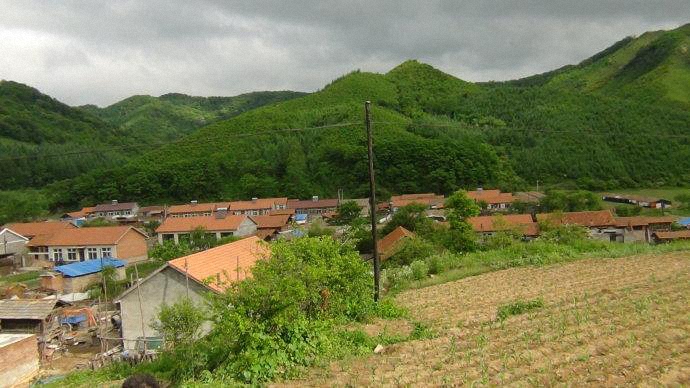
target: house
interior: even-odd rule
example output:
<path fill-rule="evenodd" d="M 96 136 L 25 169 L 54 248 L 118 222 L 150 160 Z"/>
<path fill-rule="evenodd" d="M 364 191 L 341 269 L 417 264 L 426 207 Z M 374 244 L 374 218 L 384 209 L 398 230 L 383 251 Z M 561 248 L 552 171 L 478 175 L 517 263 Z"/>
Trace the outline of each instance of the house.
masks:
<path fill-rule="evenodd" d="M 270 254 L 270 248 L 255 235 L 244 239 L 172 260 L 150 275 L 126 290 L 116 301 L 119 306 L 122 322 L 122 335 L 125 349 L 137 349 L 137 340 L 142 337 L 154 337 L 159 335 L 151 325 L 156 318 L 163 304 L 171 305 L 188 296 L 195 304 L 203 303 L 205 294 L 209 292 L 222 292 L 232 282 L 243 280 L 251 275 L 251 269 L 257 261 L 268 258 Z M 203 330 L 207 331 L 211 328 L 208 323 Z M 142 304 L 141 295 L 146 296 Z"/>
<path fill-rule="evenodd" d="M 88 286 L 101 280 L 101 272 L 104 267 L 111 267 L 115 268 L 114 280 L 122 280 L 126 278 L 125 269 L 126 261 L 110 258 L 87 260 L 54 267 L 54 273 L 49 273 L 41 275 L 41 288 L 47 289 L 65 294 L 82 292 L 88 288 Z"/>
<path fill-rule="evenodd" d="M 30 382 L 34 377 L 38 375 L 40 367 L 37 338 L 35 334 L 12 334 L 4 333 L 0 335 L 0 364 L 0 380 L 4 386 L 8 387 L 23 386 L 30 386 Z"/>
<path fill-rule="evenodd" d="M 609 202 L 627 204 L 635 205 L 642 207 L 660 209 L 671 208 L 672 202 L 668 200 L 664 199 L 641 196 L 637 195 L 623 194 L 605 194 L 601 196 L 603 200 Z"/>
<path fill-rule="evenodd" d="M 158 242 L 162 244 L 164 241 L 171 240 L 177 244 L 181 240 L 188 239 L 190 234 L 195 230 L 202 227 L 207 233 L 214 234 L 217 239 L 229 236 L 235 236 L 242 237 L 251 235 L 256 233 L 257 229 L 257 223 L 248 217 L 243 215 L 229 215 L 222 212 L 212 216 L 176 217 L 168 217 L 164 221 L 156 230 L 158 237 Z"/>
<path fill-rule="evenodd" d="M 83 207 L 81 210 L 72 212 L 64 213 L 60 218 L 61 221 L 70 222 L 76 226 L 80 226 L 86 221 L 88 217 L 93 211 L 95 207 Z"/>
<path fill-rule="evenodd" d="M 235 215 L 265 215 L 277 210 L 284 210 L 288 208 L 287 206 L 288 198 L 265 198 L 261 199 L 255 197 L 248 201 L 233 201 L 229 203 L 228 212 Z"/>
<path fill-rule="evenodd" d="M 414 233 L 399 225 L 398 227 L 378 241 L 378 249 L 379 257 L 381 261 L 388 259 L 399 251 L 402 247 L 405 240 L 417 237 Z"/>
<path fill-rule="evenodd" d="M 105 258 L 118 258 L 130 263 L 148 259 L 147 252 L 146 234 L 138 229 L 130 226 L 113 226 L 111 227 L 96 227 L 64 229 L 53 234 L 37 236 L 28 243 L 29 253 L 38 260 L 42 260 L 54 263 L 66 263 Z"/>
<path fill-rule="evenodd" d="M 509 215 L 491 216 L 485 216 L 471 217 L 466 220 L 472 227 L 475 232 L 483 236 L 491 236 L 497 232 L 511 230 L 519 230 L 525 238 L 533 238 L 538 236 L 539 232 L 539 228 L 537 223 L 533 221 L 532 216 L 528 214 L 507 214 Z"/>
<path fill-rule="evenodd" d="M 0 249 L 0 253 L 6 249 L 7 257 L 11 252 L 14 265 L 22 267 L 28 267 L 36 265 L 34 259 L 41 258 L 30 254 L 28 244 L 33 239 L 42 236 L 48 236 L 60 231 L 67 229 L 76 229 L 76 226 L 68 222 L 47 222 L 39 222 L 17 223 L 7 224 L 2 230 L 7 232 L 0 233 L 0 244 L 4 245 Z M 22 239 L 15 237 L 20 235 Z M 3 244 L 7 241 L 7 245 Z"/>
<path fill-rule="evenodd" d="M 474 200 L 483 207 L 486 211 L 501 211 L 509 209 L 511 207 L 512 203 L 516 201 L 516 197 L 511 193 L 503 193 L 499 190 L 495 189 L 485 190 L 481 187 L 476 190 L 467 192 L 468 197 Z"/>
<path fill-rule="evenodd" d="M 25 333 L 33 333 L 38 334 L 51 327 L 51 320 L 57 299 L 9 299 L 5 300 L 0 300 L 0 331 L 4 332 Z"/>
<path fill-rule="evenodd" d="M 288 222 L 290 218 L 290 215 L 263 215 L 261 216 L 252 216 L 250 217 L 257 225 L 256 235 L 263 240 L 268 240 L 273 238 L 282 232 L 288 229 Z"/>
<path fill-rule="evenodd" d="M 124 203 L 120 203 L 116 200 L 113 200 L 109 203 L 96 205 L 93 210 L 88 213 L 88 217 L 93 218 L 103 218 L 120 221 L 135 220 L 139 210 L 138 204 L 133 202 Z"/>
<path fill-rule="evenodd" d="M 336 211 L 339 205 L 339 199 L 321 199 L 317 196 L 313 196 L 311 200 L 306 200 L 292 199 L 288 200 L 287 205 L 288 209 L 294 209 L 296 214 L 320 215 L 326 212 L 331 212 Z"/>
<path fill-rule="evenodd" d="M 428 209 L 439 209 L 444 207 L 445 199 L 442 195 L 437 195 L 433 193 L 424 193 L 420 194 L 407 194 L 392 196 L 389 202 L 389 207 L 390 211 L 395 212 L 400 208 L 413 203 L 424 205 L 426 205 Z"/>
<path fill-rule="evenodd" d="M 671 226 L 675 220 L 673 217 L 654 217 L 636 216 L 634 217 L 615 217 L 616 227 L 622 229 L 624 233 L 624 242 L 635 242 L 639 241 L 650 242 L 652 241 L 652 235 L 656 232 L 660 231 L 664 232 L 671 231 Z"/>
<path fill-rule="evenodd" d="M 138 215 L 140 219 L 149 221 L 152 220 L 162 221 L 165 217 L 165 206 L 147 206 L 145 207 L 140 207 Z"/>
<path fill-rule="evenodd" d="M 167 217 L 171 217 L 175 218 L 180 217 L 187 217 L 210 216 L 214 214 L 218 210 L 227 210 L 229 205 L 227 202 L 217 203 L 199 203 L 195 199 L 190 202 L 191 203 L 171 206 L 167 209 Z"/>
<path fill-rule="evenodd" d="M 602 210 L 598 211 L 587 211 L 575 212 L 553 213 L 547 213 L 537 214 L 536 218 L 538 222 L 551 224 L 555 226 L 562 225 L 578 225 L 587 228 L 591 237 L 597 239 L 615 242 L 623 242 L 624 236 L 623 229 L 618 227 L 616 222 L 610 210 Z"/>
<path fill-rule="evenodd" d="M 13 231 L 29 239 L 30 240 L 37 236 L 44 235 L 49 235 L 65 229 L 76 229 L 76 227 L 69 223 L 61 222 L 45 221 L 43 222 L 11 223 L 4 226 L 4 227 Z"/>
<path fill-rule="evenodd" d="M 13 257 L 22 255 L 26 248 L 25 247 L 29 240 L 28 238 L 8 228 L 3 228 L 5 229 L 0 229 L 0 258 L 12 256 Z"/>
<path fill-rule="evenodd" d="M 652 239 L 657 243 L 665 243 L 677 240 L 690 240 L 690 230 L 681 230 L 679 231 L 660 231 L 652 233 Z"/>

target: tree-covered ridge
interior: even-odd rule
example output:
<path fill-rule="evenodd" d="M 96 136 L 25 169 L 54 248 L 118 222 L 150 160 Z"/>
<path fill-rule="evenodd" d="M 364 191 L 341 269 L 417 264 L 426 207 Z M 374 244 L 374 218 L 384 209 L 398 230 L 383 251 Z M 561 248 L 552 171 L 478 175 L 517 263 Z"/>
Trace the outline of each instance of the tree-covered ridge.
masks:
<path fill-rule="evenodd" d="M 257 107 L 301 96 L 305 93 L 286 91 L 254 92 L 231 97 L 199 97 L 176 93 L 165 94 L 159 97 L 140 95 L 130 97 L 104 108 L 88 105 L 79 107 L 83 110 L 91 113 L 109 123 L 130 132 L 140 133 L 159 140 L 172 140 L 210 123 L 229 118 Z"/>

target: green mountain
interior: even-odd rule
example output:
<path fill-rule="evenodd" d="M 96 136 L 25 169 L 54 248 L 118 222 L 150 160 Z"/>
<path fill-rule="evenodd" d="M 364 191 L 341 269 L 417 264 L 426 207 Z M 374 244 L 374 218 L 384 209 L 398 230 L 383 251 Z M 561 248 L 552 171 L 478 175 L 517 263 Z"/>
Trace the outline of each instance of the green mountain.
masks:
<path fill-rule="evenodd" d="M 75 108 L 62 103 L 26 85 L 15 82 L 0 80 L 0 156 L 5 174 L 0 174 L 0 189 L 19 189 L 29 187 L 40 187 L 52 182 L 75 177 L 94 169 L 111 167 L 122 164 L 132 156 L 178 138 L 205 124 L 234 116 L 255 107 L 293 98 L 304 94 L 293 92 L 256 92 L 233 97 L 193 97 L 180 94 L 168 94 L 158 98 L 147 96 L 135 96 L 105 108 L 90 106 Z"/>
<path fill-rule="evenodd" d="M 144 133 L 153 138 L 165 141 L 174 140 L 203 126 L 220 120 L 229 118 L 251 109 L 261 106 L 302 96 L 306 93 L 285 91 L 275 92 L 256 92 L 244 94 L 233 97 L 198 97 L 175 93 L 154 97 L 145 95 L 133 96 L 104 108 L 100 108 L 93 105 L 87 105 L 79 108 L 100 118 L 104 121 L 130 132 Z"/>
<path fill-rule="evenodd" d="M 312 195 L 334 195 L 339 187 L 352 196 L 366 195 L 367 179 L 363 101 L 372 100 L 378 184 L 382 193 L 424 191 L 447 193 L 459 187 L 494 186 L 510 189 L 537 182 L 554 185 L 566 184 L 593 189 L 657 185 L 687 184 L 690 179 L 690 114 L 686 106 L 690 84 L 687 50 L 688 25 L 672 31 L 655 32 L 624 40 L 577 65 L 517 81 L 472 84 L 415 61 L 407 61 L 386 74 L 355 72 L 342 77 L 315 94 L 248 111 L 238 116 L 203 127 L 171 145 L 150 152 L 120 167 L 88 174 L 69 184 L 54 186 L 59 203 L 90 202 L 111 198 L 136 199 L 147 202 L 281 195 L 305 197 Z M 276 131 L 287 128 L 312 128 L 299 131 Z"/>

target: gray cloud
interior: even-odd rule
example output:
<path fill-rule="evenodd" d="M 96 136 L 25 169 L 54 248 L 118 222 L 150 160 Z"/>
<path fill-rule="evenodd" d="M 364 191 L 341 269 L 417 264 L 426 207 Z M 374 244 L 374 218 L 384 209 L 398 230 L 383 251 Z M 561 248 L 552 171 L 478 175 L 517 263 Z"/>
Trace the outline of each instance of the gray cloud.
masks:
<path fill-rule="evenodd" d="M 310 91 L 353 69 L 385 72 L 406 59 L 417 58 L 465 80 L 479 81 L 511 79 L 546 71 L 571 63 L 576 63 L 624 37 L 651 30 L 672 28 L 690 21 L 690 8 L 685 0 L 491 0 L 365 1 L 208 0 L 195 2 L 176 0 L 82 1 L 0 0 L 0 78 L 27 83 L 70 104 L 95 103 L 104 106 L 133 94 L 159 94 L 177 92 L 199 95 L 232 95 L 248 91 L 288 89 Z"/>

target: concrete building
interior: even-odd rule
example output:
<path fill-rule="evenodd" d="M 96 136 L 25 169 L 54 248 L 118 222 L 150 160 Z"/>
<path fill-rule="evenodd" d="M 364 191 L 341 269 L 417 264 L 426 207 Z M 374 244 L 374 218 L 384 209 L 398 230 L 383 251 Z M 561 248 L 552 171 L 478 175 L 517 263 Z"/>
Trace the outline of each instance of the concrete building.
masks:
<path fill-rule="evenodd" d="M 258 224 L 249 217 L 242 215 L 229 215 L 224 212 L 219 212 L 212 216 L 178 217 L 169 217 L 157 228 L 158 240 L 161 245 L 164 241 L 171 240 L 177 244 L 181 240 L 188 239 L 190 234 L 195 230 L 202 227 L 206 233 L 212 234 L 218 239 L 229 236 L 235 236 L 242 237 L 251 235 L 256 233 Z"/>
<path fill-rule="evenodd" d="M 103 218 L 121 221 L 124 221 L 132 219 L 136 219 L 139 209 L 139 204 L 131 202 L 125 203 L 121 203 L 116 200 L 114 200 L 109 203 L 101 204 L 96 205 L 88 215 L 91 218 Z"/>
<path fill-rule="evenodd" d="M 476 190 L 467 192 L 468 197 L 474 200 L 479 204 L 483 205 L 484 210 L 491 212 L 496 211 L 503 211 L 509 209 L 516 200 L 516 197 L 511 193 L 503 193 L 499 190 L 495 189 L 490 190 L 486 190 L 479 188 Z"/>
<path fill-rule="evenodd" d="M 5 387 L 28 386 L 31 380 L 38 375 L 40 366 L 37 339 L 36 335 L 32 334 L 0 334 L 0 385 Z"/>
<path fill-rule="evenodd" d="M 30 239 L 18 233 L 11 230 L 11 229 L 6 228 L 4 229 L 0 229 L 0 258 L 8 256 L 21 256 L 26 250 L 26 245 Z"/>
<path fill-rule="evenodd" d="M 30 250 L 29 254 L 39 259 L 53 263 L 66 263 L 105 258 L 111 258 L 116 257 L 129 263 L 141 261 L 148 259 L 147 252 L 146 234 L 138 229 L 128 226 L 114 226 L 112 227 L 99 227 L 64 229 L 53 234 L 37 236 L 26 245 Z"/>
<path fill-rule="evenodd" d="M 269 247 L 256 236 L 247 238 L 170 261 L 165 265 L 124 292 L 115 302 L 119 305 L 122 321 L 122 335 L 125 349 L 138 349 L 139 340 L 144 337 L 155 337 L 159 335 L 150 324 L 156 320 L 162 304 L 171 305 L 187 297 L 196 304 L 201 305 L 204 301 L 204 295 L 209 292 L 222 292 L 231 282 L 240 281 L 251 275 L 250 269 L 258 260 L 267 259 L 270 254 Z M 206 332 L 211 328 L 209 323 L 203 328 Z"/>
<path fill-rule="evenodd" d="M 290 209 L 294 209 L 296 214 L 319 215 L 328 212 L 333 212 L 337 210 L 339 203 L 339 199 L 321 199 L 317 196 L 313 196 L 312 199 L 308 200 L 291 199 L 287 201 L 287 207 Z"/>
<path fill-rule="evenodd" d="M 228 210 L 229 202 L 213 203 L 199 203 L 194 199 L 187 204 L 173 205 L 166 209 L 166 213 L 167 217 L 177 218 L 182 217 L 189 217 L 212 216 L 218 210 Z"/>
<path fill-rule="evenodd" d="M 288 199 L 284 197 L 279 198 L 253 198 L 248 201 L 233 201 L 229 203 L 228 212 L 235 215 L 266 215 L 276 210 L 283 210 L 288 208 L 287 205 Z"/>

